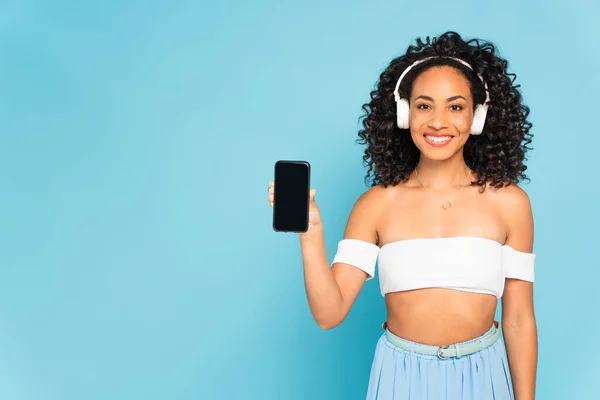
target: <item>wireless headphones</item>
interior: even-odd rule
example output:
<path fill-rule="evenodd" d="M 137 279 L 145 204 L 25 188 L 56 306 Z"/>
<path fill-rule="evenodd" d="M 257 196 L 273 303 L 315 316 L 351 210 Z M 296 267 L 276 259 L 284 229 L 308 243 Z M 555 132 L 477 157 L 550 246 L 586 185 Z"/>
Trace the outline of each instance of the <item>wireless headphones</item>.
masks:
<path fill-rule="evenodd" d="M 398 80 L 394 91 L 394 95 L 397 106 L 397 124 L 400 129 L 409 129 L 409 104 L 407 99 L 400 98 L 399 91 L 400 84 L 405 75 L 415 66 L 421 63 L 434 58 L 443 58 L 441 57 L 427 57 L 427 58 L 417 61 L 405 69 Z M 471 134 L 478 135 L 482 133 L 488 109 L 489 94 L 487 85 L 480 74 L 477 75 L 484 85 L 486 96 L 485 102 L 476 106 L 473 120 L 471 128 Z M 443 57 L 457 61 L 472 70 L 474 69 L 465 61 L 454 57 Z"/>

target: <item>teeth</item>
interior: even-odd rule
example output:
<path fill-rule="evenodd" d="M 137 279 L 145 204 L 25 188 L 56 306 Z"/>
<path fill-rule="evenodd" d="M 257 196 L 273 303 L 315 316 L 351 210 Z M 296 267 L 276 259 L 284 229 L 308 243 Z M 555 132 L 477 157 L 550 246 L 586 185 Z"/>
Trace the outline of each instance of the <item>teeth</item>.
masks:
<path fill-rule="evenodd" d="M 449 136 L 443 136 L 439 137 L 435 136 L 428 136 L 426 135 L 427 140 L 437 143 L 443 143 L 448 141 L 453 137 Z"/>

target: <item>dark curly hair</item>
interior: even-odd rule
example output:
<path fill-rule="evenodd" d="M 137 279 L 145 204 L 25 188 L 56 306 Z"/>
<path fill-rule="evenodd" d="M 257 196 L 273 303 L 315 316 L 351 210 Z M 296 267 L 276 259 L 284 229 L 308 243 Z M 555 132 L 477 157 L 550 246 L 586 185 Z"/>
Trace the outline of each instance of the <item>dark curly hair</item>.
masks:
<path fill-rule="evenodd" d="M 484 103 L 485 93 L 483 85 L 477 74 L 481 75 L 488 87 L 489 94 L 488 111 L 482 135 L 471 135 L 465 144 L 464 153 L 465 162 L 476 174 L 477 180 L 473 181 L 483 192 L 487 184 L 497 188 L 524 180 L 529 180 L 524 173 L 527 168 L 524 164 L 525 154 L 530 148 L 532 136 L 529 132 L 532 125 L 526 120 L 530 110 L 523 104 L 518 85 L 513 85 L 517 75 L 507 72 L 507 61 L 497 55 L 493 44 L 479 39 L 464 40 L 455 32 L 447 32 L 436 38 L 416 39 L 416 44 L 410 46 L 405 54 L 393 60 L 380 76 L 375 89 L 370 94 L 370 102 L 361 106 L 366 114 L 362 118 L 362 127 L 359 131 L 357 142 L 366 146 L 362 161 L 368 166 L 365 182 L 372 178 L 371 186 L 382 185 L 394 185 L 407 180 L 419 161 L 420 153 L 407 130 L 399 129 L 396 124 L 396 105 L 393 92 L 398 78 L 407 67 L 416 61 L 428 57 L 435 56 L 460 58 L 470 64 L 473 70 L 450 58 L 436 58 L 418 64 L 404 77 L 399 89 L 401 98 L 409 98 L 414 80 L 423 72 L 433 66 L 447 65 L 457 69 L 469 82 L 475 105 Z"/>

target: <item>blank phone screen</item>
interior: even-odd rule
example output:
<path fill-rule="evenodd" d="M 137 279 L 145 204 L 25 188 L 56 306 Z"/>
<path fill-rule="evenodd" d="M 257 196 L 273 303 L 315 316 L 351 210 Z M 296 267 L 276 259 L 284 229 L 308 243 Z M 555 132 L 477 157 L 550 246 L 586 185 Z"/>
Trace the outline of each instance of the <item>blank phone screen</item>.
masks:
<path fill-rule="evenodd" d="M 310 189 L 310 168 L 308 163 L 304 161 L 278 161 L 275 165 L 274 206 L 273 223 L 273 227 L 275 231 L 298 232 L 305 232 L 308 228 L 309 191 Z"/>

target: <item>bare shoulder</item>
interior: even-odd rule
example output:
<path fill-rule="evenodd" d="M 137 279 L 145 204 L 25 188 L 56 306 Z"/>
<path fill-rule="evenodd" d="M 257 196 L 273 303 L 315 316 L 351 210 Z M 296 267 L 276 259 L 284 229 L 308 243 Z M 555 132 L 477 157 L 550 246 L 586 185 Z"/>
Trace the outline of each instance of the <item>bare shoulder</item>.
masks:
<path fill-rule="evenodd" d="M 517 216 L 531 213 L 531 204 L 529 196 L 526 191 L 516 184 L 511 184 L 498 188 L 488 187 L 485 191 L 489 191 L 489 195 L 494 203 L 503 214 L 517 214 Z"/>
<path fill-rule="evenodd" d="M 355 238 L 369 241 L 376 244 L 378 240 L 376 229 L 377 225 L 393 194 L 395 188 L 388 186 L 387 188 L 380 185 L 377 185 L 370 188 L 361 195 L 355 202 L 350 215 L 346 228 L 344 236 L 347 238 Z"/>
<path fill-rule="evenodd" d="M 516 184 L 511 184 L 500 188 L 487 188 L 491 191 L 489 194 L 503 218 L 505 222 L 507 230 L 507 239 L 506 244 L 511 245 L 514 249 L 530 252 L 533 244 L 533 213 L 530 198 L 526 191 Z"/>
<path fill-rule="evenodd" d="M 361 195 L 357 200 L 354 207 L 367 208 L 372 211 L 384 207 L 384 204 L 390 199 L 394 192 L 395 188 L 391 186 L 385 187 L 381 185 L 377 185 L 370 188 Z"/>

